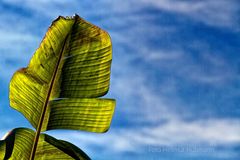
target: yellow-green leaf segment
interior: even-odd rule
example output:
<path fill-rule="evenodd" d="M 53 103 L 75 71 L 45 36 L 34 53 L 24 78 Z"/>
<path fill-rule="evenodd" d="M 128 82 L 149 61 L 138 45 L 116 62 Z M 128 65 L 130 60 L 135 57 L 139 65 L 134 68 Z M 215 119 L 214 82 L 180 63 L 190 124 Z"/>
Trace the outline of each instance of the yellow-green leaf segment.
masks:
<path fill-rule="evenodd" d="M 115 105 L 115 100 L 109 99 L 97 98 L 106 94 L 109 88 L 110 74 L 110 69 L 112 57 L 112 49 L 110 37 L 107 32 L 88 22 L 87 22 L 77 15 L 73 17 L 59 17 L 52 23 L 39 47 L 34 54 L 27 68 L 20 69 L 14 75 L 10 83 L 10 106 L 22 113 L 28 120 L 36 130 L 36 133 L 30 157 L 30 159 L 34 159 L 40 133 L 47 130 L 56 129 L 68 129 L 83 130 L 93 132 L 106 132 L 110 125 Z"/>
<path fill-rule="evenodd" d="M 90 160 L 90 159 L 83 151 L 72 144 L 68 142 L 61 140 L 56 139 L 48 135 L 44 134 L 40 134 L 39 138 L 38 145 L 35 155 L 35 160 L 54 160 L 58 159 L 65 160 Z M 0 159 L 3 160 L 28 160 L 30 156 L 35 136 L 35 132 L 33 130 L 26 128 L 17 128 L 8 133 L 8 134 L 5 139 L 5 140 L 0 141 Z"/>

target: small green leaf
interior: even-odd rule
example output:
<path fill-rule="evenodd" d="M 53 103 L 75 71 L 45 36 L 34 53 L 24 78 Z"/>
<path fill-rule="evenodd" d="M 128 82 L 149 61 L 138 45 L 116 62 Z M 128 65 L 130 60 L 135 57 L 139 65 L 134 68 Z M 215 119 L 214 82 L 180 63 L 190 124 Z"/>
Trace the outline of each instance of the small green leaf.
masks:
<path fill-rule="evenodd" d="M 60 140 L 58 140 L 46 134 L 41 134 L 39 140 L 39 141 L 36 152 L 35 159 L 37 160 L 41 160 L 66 159 L 73 160 L 71 159 L 80 160 L 89 160 L 90 158 L 81 150 L 72 144 L 68 142 Z M 16 160 L 20 159 L 27 160 L 30 158 L 31 151 L 35 134 L 36 133 L 32 130 L 25 128 L 17 128 L 13 130 L 12 130 L 5 139 L 5 140 L 0 141 L 0 158 L 5 160 L 9 159 Z"/>

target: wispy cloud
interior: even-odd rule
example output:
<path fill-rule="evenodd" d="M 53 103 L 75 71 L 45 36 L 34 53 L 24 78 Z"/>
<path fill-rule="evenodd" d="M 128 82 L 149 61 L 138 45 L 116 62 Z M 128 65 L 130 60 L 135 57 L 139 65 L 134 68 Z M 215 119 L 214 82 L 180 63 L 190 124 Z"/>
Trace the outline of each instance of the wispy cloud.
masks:
<path fill-rule="evenodd" d="M 49 18 L 49 17 L 54 18 L 55 18 L 60 15 L 72 16 L 68 14 L 70 14 L 70 13 L 74 14 L 76 11 L 72 13 L 72 12 L 69 11 L 74 9 L 74 7 L 77 11 L 77 1 L 73 0 L 70 1 L 66 0 L 59 1 L 55 0 L 50 1 L 46 0 L 35 0 L 33 4 L 31 0 L 4 0 L 3 2 L 10 5 L 17 6 L 24 9 L 29 11 L 34 12 L 34 14 L 39 16 Z"/>
<path fill-rule="evenodd" d="M 26 62 L 33 51 L 34 42 L 35 42 L 35 44 L 38 39 L 34 35 L 27 33 L 16 31 L 11 31 L 4 29 L 0 28 L 0 57 L 1 55 L 0 64 L 0 70 L 1 74 L 0 77 L 4 80 L 9 80 L 14 71 L 20 67 L 25 67 L 22 65 L 27 65 Z"/>
<path fill-rule="evenodd" d="M 239 6 L 239 1 L 231 0 L 232 1 L 219 0 L 215 0 L 207 1 L 209 0 L 197 1 L 184 1 L 172 0 L 174 1 L 164 0 L 159 1 L 151 0 L 141 0 L 143 3 L 155 6 L 163 10 L 170 11 L 170 12 L 179 13 L 183 15 L 188 16 L 196 20 L 212 26 L 228 27 L 235 30 L 238 30 L 239 26 L 238 19 L 240 18 L 236 15 L 238 15 L 239 9 L 238 4 Z"/>
<path fill-rule="evenodd" d="M 173 109 L 182 104 L 177 104 L 178 102 L 177 98 L 175 98 L 175 103 L 170 103 L 166 95 L 170 94 L 174 94 L 175 90 L 175 86 L 171 82 L 165 83 L 165 86 L 160 87 L 161 89 L 160 93 L 154 91 L 152 84 L 152 80 L 148 76 L 143 70 L 136 69 L 134 66 L 130 65 L 128 60 L 123 60 L 120 66 L 115 66 L 116 73 L 112 77 L 113 84 L 111 87 L 111 93 L 121 101 L 120 103 L 121 107 L 117 110 L 120 111 L 125 115 L 124 119 L 128 119 L 128 122 L 141 123 L 148 122 L 146 123 L 152 122 L 156 122 L 169 119 L 173 116 L 178 116 Z"/>
<path fill-rule="evenodd" d="M 213 86 L 220 86 L 220 85 L 229 83 L 234 79 L 237 77 L 237 70 L 232 68 L 232 66 L 222 57 L 221 57 L 214 53 L 214 51 L 209 51 L 208 49 L 203 48 L 199 49 L 197 55 L 188 56 L 186 56 L 184 62 L 184 67 L 182 63 L 179 64 L 178 69 L 176 69 L 178 75 L 182 77 L 185 76 L 186 80 L 190 80 L 193 82 L 203 84 L 207 84 Z M 193 59 L 197 56 L 199 58 L 197 59 Z"/>
<path fill-rule="evenodd" d="M 63 134 L 59 132 L 53 132 L 52 134 L 58 138 L 62 139 L 66 139 L 77 144 L 84 147 L 93 149 L 97 147 L 103 148 L 109 152 L 107 153 L 124 153 L 129 152 L 141 154 L 146 148 L 151 149 L 164 146 L 169 148 L 172 147 L 185 147 L 192 147 L 196 146 L 203 147 L 212 147 L 212 152 L 218 153 L 218 146 L 229 146 L 238 144 L 240 141 L 240 135 L 238 134 L 240 131 L 240 120 L 224 119 L 210 119 L 208 120 L 204 120 L 188 122 L 179 120 L 174 120 L 167 123 L 163 125 L 159 125 L 150 127 L 143 127 L 140 129 L 136 130 L 133 128 L 118 129 L 110 130 L 109 134 L 99 136 L 88 134 L 80 134 L 77 132 L 70 132 L 67 134 Z M 195 154 L 203 154 L 199 147 L 199 153 Z M 190 150 L 189 153 L 184 154 L 192 154 Z M 156 154 L 160 154 L 160 152 Z"/>
<path fill-rule="evenodd" d="M 108 8 L 114 13 L 132 13 L 141 9 L 148 6 L 155 7 L 165 11 L 171 12 L 192 18 L 192 19 L 203 23 L 207 25 L 221 27 L 227 27 L 236 31 L 239 27 L 238 20 L 239 2 L 236 0 L 224 1 L 226 0 L 214 0 L 210 1 L 206 0 L 200 1 L 185 1 L 171 0 L 173 1 L 165 0 L 158 1 L 152 0 L 143 0 L 137 1 L 135 0 L 127 2 L 117 1 L 109 1 L 95 2 L 95 6 L 84 0 L 84 3 L 80 3 L 74 0 L 70 1 L 65 0 L 61 1 L 55 1 L 39 0 L 35 0 L 33 4 L 31 0 L 5 0 L 2 2 L 9 4 L 19 6 L 24 6 L 24 8 L 29 9 L 38 13 L 49 17 L 56 16 L 60 13 L 65 14 L 69 14 L 73 10 L 77 11 L 81 10 L 88 14 L 90 14 L 87 9 L 82 8 L 87 6 L 94 8 L 98 6 L 98 13 L 105 14 L 108 12 L 102 8 Z M 118 6 L 121 5 L 121 7 Z"/>

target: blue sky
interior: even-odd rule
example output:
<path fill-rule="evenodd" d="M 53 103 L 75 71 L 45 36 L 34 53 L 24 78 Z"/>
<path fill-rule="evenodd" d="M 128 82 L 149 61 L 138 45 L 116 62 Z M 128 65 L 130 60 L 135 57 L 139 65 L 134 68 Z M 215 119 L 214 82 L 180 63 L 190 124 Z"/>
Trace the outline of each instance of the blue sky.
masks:
<path fill-rule="evenodd" d="M 54 0 L 1 0 L 0 5 L 0 88 L 0 137 L 10 130 L 17 127 L 31 127 L 21 114 L 9 107 L 8 94 L 8 87 L 12 74 L 18 69 L 27 65 L 34 52 L 38 47 L 47 29 L 53 20 L 60 15 L 70 16 L 76 13 L 85 19 L 108 31 L 112 37 L 113 49 L 113 58 L 110 90 L 106 97 L 117 99 L 117 105 L 110 130 L 104 134 L 99 134 L 77 131 L 48 131 L 47 133 L 61 139 L 68 140 L 84 150 L 92 159 L 113 160 L 128 159 L 151 160 L 183 160 L 187 159 L 200 160 L 236 160 L 240 158 L 240 35 L 240 2 L 236 0 L 205 0 L 199 1 L 187 0 L 130 0 L 126 1 L 116 0 L 89 1 L 65 0 L 60 1 Z"/>

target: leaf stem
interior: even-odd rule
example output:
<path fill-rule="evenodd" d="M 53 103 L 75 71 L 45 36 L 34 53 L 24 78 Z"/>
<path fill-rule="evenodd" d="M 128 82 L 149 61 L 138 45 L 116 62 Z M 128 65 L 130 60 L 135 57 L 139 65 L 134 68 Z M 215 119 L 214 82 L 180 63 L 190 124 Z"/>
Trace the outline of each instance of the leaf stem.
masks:
<path fill-rule="evenodd" d="M 63 54 L 69 34 L 68 34 L 65 39 L 61 51 L 59 58 L 54 71 L 53 75 L 51 79 L 50 84 L 48 91 L 47 97 L 44 103 L 44 105 L 39 122 L 37 128 L 36 134 L 35 135 L 32 149 L 30 157 L 30 160 L 34 160 L 35 155 L 37 147 L 38 141 L 40 136 L 41 130 L 43 123 L 44 119 L 48 104 L 51 94 L 55 81 L 58 70 Z"/>

